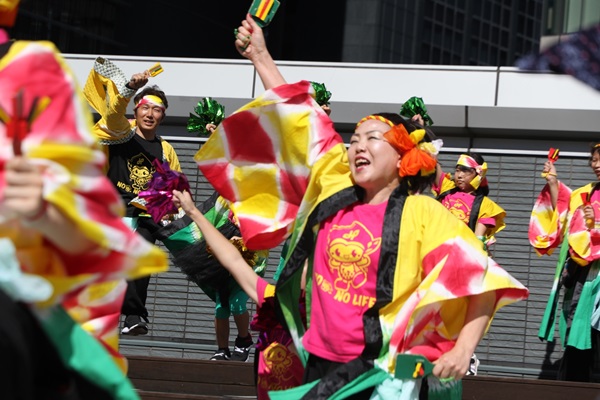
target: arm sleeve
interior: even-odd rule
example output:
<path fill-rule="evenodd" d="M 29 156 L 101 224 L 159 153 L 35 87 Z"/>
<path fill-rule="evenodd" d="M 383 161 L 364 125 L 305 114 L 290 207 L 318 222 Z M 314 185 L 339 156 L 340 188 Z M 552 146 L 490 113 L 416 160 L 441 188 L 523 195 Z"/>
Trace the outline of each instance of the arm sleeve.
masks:
<path fill-rule="evenodd" d="M 433 361 L 452 348 L 464 324 L 470 296 L 491 292 L 496 292 L 495 311 L 504 306 L 528 297 L 527 289 L 491 259 L 481 247 L 480 242 L 466 225 L 445 210 L 442 205 L 430 199 L 411 198 L 424 196 L 409 196 L 402 216 L 399 248 L 404 250 L 398 260 L 394 280 L 394 300 L 384 312 L 383 323 L 393 325 L 393 333 L 390 339 L 390 351 L 393 362 L 397 353 L 410 352 L 424 355 Z"/>
<path fill-rule="evenodd" d="M 506 214 L 503 208 L 502 208 L 486 196 L 483 200 L 479 212 L 478 220 L 488 228 L 486 231 L 486 237 L 488 244 L 494 243 L 494 235 L 505 228 L 505 224 L 504 221 Z"/>
<path fill-rule="evenodd" d="M 535 250 L 540 255 L 546 254 L 550 255 L 556 247 L 558 247 L 562 241 L 567 225 L 567 221 L 571 190 L 560 181 L 556 210 L 552 206 L 550 191 L 548 185 L 544 187 L 534 205 L 530 219 L 528 236 L 530 243 Z"/>
<path fill-rule="evenodd" d="M 265 299 L 270 297 L 274 297 L 275 293 L 275 286 L 269 283 L 263 278 L 259 276 L 256 286 L 258 298 L 258 308 L 264 303 Z"/>
<path fill-rule="evenodd" d="M 169 163 L 169 167 L 174 171 L 181 172 L 181 167 L 179 162 L 178 157 L 174 149 L 171 144 L 164 140 L 162 140 L 162 144 L 163 152 L 165 159 Z"/>
<path fill-rule="evenodd" d="M 130 139 L 135 124 L 127 119 L 126 110 L 130 100 L 136 91 L 126 87 L 127 79 L 121 70 L 108 60 L 99 57 L 95 62 L 92 70 L 88 76 L 83 92 L 85 98 L 91 107 L 99 113 L 101 118 L 93 127 L 93 132 L 102 144 L 108 145 L 121 143 Z"/>
<path fill-rule="evenodd" d="M 303 221 L 320 201 L 347 187 L 352 186 L 346 150 L 341 137 L 335 131 L 332 122 L 312 98 L 312 85 L 305 80 L 294 84 L 281 86 L 268 91 L 224 120 L 194 157 L 205 177 L 230 203 L 247 246 L 251 249 L 263 249 L 276 247 L 291 234 L 297 217 Z M 304 227 L 298 225 L 298 232 Z"/>
<path fill-rule="evenodd" d="M 574 191 L 571 197 L 570 206 L 570 211 L 571 217 L 569 222 L 568 241 L 570 249 L 570 253 L 574 260 L 581 265 L 586 265 L 600 258 L 600 231 L 597 224 L 592 229 L 588 229 L 584 216 L 582 207 L 583 203 L 581 196 L 582 193 L 590 193 L 592 189 L 592 185 L 587 185 Z M 596 205 L 596 202 L 591 202 L 594 206 L 596 215 L 599 215 L 600 211 Z"/>

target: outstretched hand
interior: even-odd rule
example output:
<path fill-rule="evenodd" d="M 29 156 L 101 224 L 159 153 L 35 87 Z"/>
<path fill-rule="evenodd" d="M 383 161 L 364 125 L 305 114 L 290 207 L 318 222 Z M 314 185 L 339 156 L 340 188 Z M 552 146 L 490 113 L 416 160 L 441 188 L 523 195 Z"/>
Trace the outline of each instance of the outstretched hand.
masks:
<path fill-rule="evenodd" d="M 262 29 L 256 23 L 250 14 L 246 14 L 246 19 L 242 21 L 240 26 L 237 29 L 235 44 L 236 48 L 241 55 L 251 60 L 253 60 L 260 56 L 262 53 L 266 52 L 266 45 Z"/>

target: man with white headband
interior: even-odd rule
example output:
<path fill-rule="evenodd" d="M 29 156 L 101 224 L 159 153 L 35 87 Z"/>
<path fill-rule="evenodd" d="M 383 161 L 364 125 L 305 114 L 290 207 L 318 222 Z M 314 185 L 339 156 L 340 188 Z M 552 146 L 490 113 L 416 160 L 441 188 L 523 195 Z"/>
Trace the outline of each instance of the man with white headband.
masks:
<path fill-rule="evenodd" d="M 148 241 L 154 243 L 156 239 L 154 235 L 160 226 L 154 222 L 150 216 L 132 202 L 138 196 L 139 192 L 147 189 L 155 169 L 152 163 L 155 159 L 168 162 L 172 170 L 181 171 L 178 158 L 172 146 L 157 134 L 158 127 L 164 119 L 168 103 L 165 93 L 156 86 L 148 86 L 136 94 L 137 91 L 146 85 L 150 76 L 149 70 L 134 74 L 128 80 L 118 67 L 109 60 L 98 57 L 84 87 L 84 95 L 92 107 L 100 114 L 101 118 L 94 126 L 94 131 L 107 157 L 107 175 L 117 189 L 126 205 L 126 219 L 130 226 Z M 132 335 L 148 334 L 148 314 L 145 304 L 150 276 L 129 282 L 122 308 L 122 312 L 126 317 L 122 333 Z M 134 119 L 130 120 L 126 117 L 126 109 L 132 97 L 134 101 Z"/>

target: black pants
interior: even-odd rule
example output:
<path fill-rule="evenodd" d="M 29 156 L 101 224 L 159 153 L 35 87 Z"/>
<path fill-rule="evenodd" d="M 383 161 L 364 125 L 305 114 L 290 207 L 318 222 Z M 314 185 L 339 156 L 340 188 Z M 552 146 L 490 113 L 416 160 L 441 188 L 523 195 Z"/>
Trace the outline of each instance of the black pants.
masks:
<path fill-rule="evenodd" d="M 127 316 L 131 315 L 135 315 L 147 318 L 148 316 L 148 312 L 145 305 L 146 303 L 148 288 L 150 280 L 150 276 L 146 276 L 138 279 L 127 282 L 127 288 L 122 306 L 121 313 Z M 136 232 L 146 240 L 153 244 L 156 242 L 155 235 L 160 226 L 153 221 L 152 218 L 143 217 L 140 218 Z"/>
<path fill-rule="evenodd" d="M 592 348 L 587 350 L 580 350 L 570 346 L 566 347 L 561 361 L 559 367 L 557 378 L 559 380 L 585 382 L 592 382 L 592 374 L 594 366 L 600 359 L 600 332 L 592 328 Z"/>
<path fill-rule="evenodd" d="M 343 364 L 344 363 L 333 362 L 314 355 L 310 354 L 306 365 L 303 379 L 303 383 L 308 383 L 319 379 Z M 374 391 L 374 388 L 368 388 L 366 389 L 347 398 L 347 399 L 358 400 L 369 399 Z M 422 383 L 419 395 L 419 400 L 428 400 L 428 386 L 427 381 L 425 378 Z"/>
<path fill-rule="evenodd" d="M 3 400 L 70 400 L 89 399 L 102 400 L 113 398 L 109 394 L 64 365 L 58 354 L 35 317 L 31 313 L 26 305 L 14 302 L 0 289 L 0 385 L 1 389 L 0 396 Z"/>
<path fill-rule="evenodd" d="M 306 365 L 303 379 L 303 383 L 308 383 L 320 379 L 338 367 L 345 364 L 342 363 L 330 361 L 314 355 L 310 354 Z M 347 398 L 347 399 L 358 400 L 369 399 L 373 392 L 374 388 L 368 388 L 366 389 Z"/>

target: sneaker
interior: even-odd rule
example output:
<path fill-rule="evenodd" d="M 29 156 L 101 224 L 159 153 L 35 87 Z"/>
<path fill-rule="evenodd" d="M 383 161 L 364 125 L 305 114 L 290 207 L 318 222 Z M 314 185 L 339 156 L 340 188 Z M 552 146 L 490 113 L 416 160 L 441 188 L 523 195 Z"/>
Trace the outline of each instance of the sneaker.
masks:
<path fill-rule="evenodd" d="M 228 348 L 219 348 L 210 359 L 211 360 L 228 360 L 231 358 L 231 354 Z"/>
<path fill-rule="evenodd" d="M 135 315 L 130 315 L 125 318 L 124 326 L 121 332 L 122 334 L 135 336 L 140 335 L 146 335 L 148 332 L 148 328 L 147 323 L 142 320 L 142 317 Z"/>
<path fill-rule="evenodd" d="M 466 375 L 474 376 L 477 375 L 478 368 L 480 364 L 480 362 L 475 354 L 473 354 L 471 358 L 469 367 L 467 372 Z"/>
<path fill-rule="evenodd" d="M 235 346 L 233 352 L 231 356 L 231 360 L 236 361 L 240 361 L 244 362 L 248 360 L 250 351 L 254 345 L 254 343 L 250 334 L 245 338 L 241 338 L 238 336 L 235 341 Z"/>

